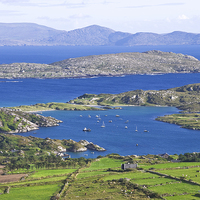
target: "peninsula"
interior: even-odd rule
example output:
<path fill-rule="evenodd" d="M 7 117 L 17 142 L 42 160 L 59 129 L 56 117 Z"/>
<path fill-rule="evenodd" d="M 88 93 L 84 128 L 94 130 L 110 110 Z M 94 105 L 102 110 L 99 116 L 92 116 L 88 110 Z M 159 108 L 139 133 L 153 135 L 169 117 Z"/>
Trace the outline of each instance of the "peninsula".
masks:
<path fill-rule="evenodd" d="M 200 73 L 200 61 L 192 56 L 180 54 L 169 52 L 164 52 L 153 50 L 147 52 L 139 53 L 135 52 L 131 53 L 122 53 L 114 54 L 96 55 L 76 58 L 72 58 L 58 62 L 50 64 L 21 63 L 3 64 L 0 65 L 0 78 L 5 79 L 33 78 L 41 78 L 45 79 L 50 78 L 80 78 L 84 77 L 107 76 L 117 76 L 139 74 L 155 74 L 178 73 Z"/>
<path fill-rule="evenodd" d="M 191 84 L 180 87 L 164 90 L 149 90 L 145 91 L 141 90 L 136 90 L 118 94 L 85 94 L 73 100 L 69 101 L 69 103 L 88 105 L 114 106 L 171 106 L 176 107 L 184 112 L 184 114 L 178 114 L 170 115 L 162 117 L 159 117 L 155 120 L 177 124 L 185 128 L 200 130 L 200 125 L 199 121 L 200 117 L 199 111 L 200 113 L 200 83 L 195 84 Z"/>
<path fill-rule="evenodd" d="M 165 90 L 146 90 L 148 91 L 140 90 L 136 90 L 122 93 L 118 94 L 84 94 L 66 103 L 45 103 L 47 104 L 40 103 L 33 105 L 27 106 L 27 105 L 9 108 L 16 113 L 16 111 L 28 114 L 24 111 L 29 111 L 35 112 L 43 110 L 94 110 L 113 109 L 122 108 L 119 106 L 171 106 L 176 107 L 181 110 L 181 114 L 170 115 L 162 117 L 159 117 L 155 120 L 177 124 L 185 128 L 200 130 L 200 125 L 199 121 L 200 117 L 200 82 L 195 84 L 191 84 L 180 87 L 173 88 Z M 14 123 L 11 127 L 17 127 Z M 1 122 L 2 125 L 6 123 Z M 14 121 L 18 123 L 15 119 Z M 4 129 L 8 127 L 3 127 Z M 7 110 L 6 108 L 3 110 Z"/>

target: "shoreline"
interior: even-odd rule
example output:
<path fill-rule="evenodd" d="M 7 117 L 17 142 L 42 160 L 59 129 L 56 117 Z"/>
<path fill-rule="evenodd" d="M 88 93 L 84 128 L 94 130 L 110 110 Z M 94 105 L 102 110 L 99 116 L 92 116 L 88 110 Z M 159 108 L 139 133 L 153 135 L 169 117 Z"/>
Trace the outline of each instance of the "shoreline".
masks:
<path fill-rule="evenodd" d="M 188 73 L 184 72 L 174 73 L 163 73 L 157 72 L 159 73 L 142 73 L 144 74 L 138 73 L 122 74 L 110 75 L 112 74 L 104 75 L 87 75 L 77 76 L 61 77 L 52 77 L 48 78 L 32 77 L 11 77 L 13 78 L 0 77 L 0 79 L 5 79 L 5 81 L 0 81 L 1 82 L 7 82 L 7 80 L 26 79 L 39 79 L 43 80 L 54 79 L 84 79 L 95 78 L 108 77 L 112 78 L 113 77 L 121 77 L 138 75 L 145 76 L 143 75 L 152 76 L 158 75 L 173 74 L 192 74 L 193 72 Z M 15 80 L 14 82 L 16 82 Z"/>

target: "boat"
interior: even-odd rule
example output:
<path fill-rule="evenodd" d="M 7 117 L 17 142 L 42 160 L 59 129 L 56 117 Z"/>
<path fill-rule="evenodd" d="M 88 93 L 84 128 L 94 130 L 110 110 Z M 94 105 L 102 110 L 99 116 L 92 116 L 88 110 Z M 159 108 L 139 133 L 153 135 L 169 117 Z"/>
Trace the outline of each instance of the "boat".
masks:
<path fill-rule="evenodd" d="M 129 127 L 125 126 L 125 130 L 126 129 Z"/>
<path fill-rule="evenodd" d="M 91 118 L 91 115 L 88 115 L 89 118 Z"/>
<path fill-rule="evenodd" d="M 85 132 L 90 132 L 92 130 L 90 128 L 86 128 L 86 127 L 82 130 Z"/>
<path fill-rule="evenodd" d="M 150 132 L 148 130 L 144 130 L 144 132 Z"/>
<path fill-rule="evenodd" d="M 120 117 L 120 115 L 116 115 L 116 117 Z"/>
<path fill-rule="evenodd" d="M 138 130 L 137 129 L 137 125 L 135 130 L 137 133 Z"/>
<path fill-rule="evenodd" d="M 105 126 L 104 120 L 103 123 L 101 127 L 104 128 Z"/>
<path fill-rule="evenodd" d="M 109 123 L 112 123 L 112 120 L 109 120 Z"/>
<path fill-rule="evenodd" d="M 130 121 L 128 120 L 124 123 L 128 123 Z"/>

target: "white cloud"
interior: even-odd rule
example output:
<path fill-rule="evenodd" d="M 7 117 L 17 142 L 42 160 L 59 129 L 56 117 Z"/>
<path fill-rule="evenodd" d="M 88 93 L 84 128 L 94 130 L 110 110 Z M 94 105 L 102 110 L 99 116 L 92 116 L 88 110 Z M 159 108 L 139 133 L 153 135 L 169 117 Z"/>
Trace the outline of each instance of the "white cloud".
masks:
<path fill-rule="evenodd" d="M 183 14 L 181 15 L 179 15 L 178 18 L 180 20 L 186 20 L 190 18 Z"/>
<path fill-rule="evenodd" d="M 69 16 L 69 18 L 74 19 L 82 19 L 91 18 L 91 16 L 90 15 L 86 15 L 82 13 L 78 13 L 80 14 L 77 14 Z"/>
<path fill-rule="evenodd" d="M 141 8 L 156 7 L 171 6 L 178 6 L 186 4 L 184 3 L 166 3 L 164 4 L 147 4 L 135 6 L 128 6 L 125 8 Z"/>
<path fill-rule="evenodd" d="M 25 15 L 20 12 L 12 10 L 0 10 L 0 16 L 5 16 L 5 15 L 9 16 L 13 16 L 20 15 L 18 16 Z"/>

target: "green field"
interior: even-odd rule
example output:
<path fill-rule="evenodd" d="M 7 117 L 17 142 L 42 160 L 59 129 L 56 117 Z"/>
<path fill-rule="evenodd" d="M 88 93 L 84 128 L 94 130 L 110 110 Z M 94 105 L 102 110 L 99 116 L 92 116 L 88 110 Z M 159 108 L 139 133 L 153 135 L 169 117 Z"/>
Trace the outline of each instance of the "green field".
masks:
<path fill-rule="evenodd" d="M 86 167 L 77 169 L 38 169 L 33 173 L 31 172 L 25 180 L 11 183 L 3 184 L 0 185 L 0 193 L 6 193 L 6 187 L 9 186 L 10 188 L 9 194 L 2 194 L 0 199 L 28 199 L 49 199 L 53 196 L 60 195 L 61 200 L 76 199 L 117 199 L 121 200 L 126 199 L 150 199 L 165 199 L 169 200 L 200 199 L 200 172 L 199 162 L 186 162 L 174 163 L 162 160 L 162 163 L 158 164 L 149 165 L 148 160 L 132 157 L 106 156 L 106 157 L 95 159 Z M 135 162 L 141 163 L 138 169 L 125 170 L 121 170 L 121 164 L 131 159 Z M 153 158 L 156 164 L 157 158 Z M 149 169 L 152 171 L 145 171 Z"/>
<path fill-rule="evenodd" d="M 62 175 L 68 174 L 76 171 L 78 169 L 56 169 L 48 170 L 50 169 L 46 170 L 48 169 L 44 170 L 39 170 L 37 171 L 33 174 L 28 177 L 33 178 L 37 178 L 49 176 Z"/>
<path fill-rule="evenodd" d="M 103 169 L 113 168 L 117 168 L 121 167 L 121 165 L 123 162 L 124 161 L 120 159 L 116 159 L 105 157 L 107 158 L 97 159 L 96 158 L 96 162 L 93 162 L 90 167 L 82 170 L 83 171 L 89 171 Z"/>
<path fill-rule="evenodd" d="M 27 199 L 36 200 L 49 200 L 54 193 L 60 190 L 61 185 L 59 184 L 51 184 L 53 185 L 49 185 L 35 186 L 23 187 L 11 188 L 9 194 L 2 194 L 0 197 L 1 200 L 29 200 Z"/>
<path fill-rule="evenodd" d="M 142 164 L 139 166 L 146 170 L 151 169 L 149 168 L 159 169 L 163 169 L 161 170 L 166 169 L 180 168 L 187 167 L 196 166 L 200 166 L 200 162 L 180 162 L 176 163 L 169 162 L 165 163 L 159 164 L 146 165 L 142 165 Z"/>

